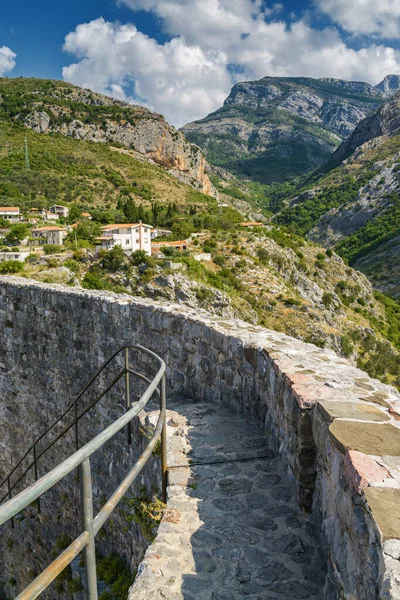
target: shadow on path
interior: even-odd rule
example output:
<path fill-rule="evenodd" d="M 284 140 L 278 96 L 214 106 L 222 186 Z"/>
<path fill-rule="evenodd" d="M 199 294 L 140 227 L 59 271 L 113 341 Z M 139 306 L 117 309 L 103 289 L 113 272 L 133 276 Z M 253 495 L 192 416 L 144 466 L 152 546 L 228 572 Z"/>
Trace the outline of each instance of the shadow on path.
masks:
<path fill-rule="evenodd" d="M 156 541 L 152 547 L 147 562 L 157 575 L 140 600 L 234 600 L 239 599 L 264 600 L 319 600 L 323 598 L 326 558 L 319 548 L 317 533 L 312 525 L 300 515 L 295 498 L 293 485 L 283 471 L 278 453 L 273 447 L 271 436 L 256 423 L 246 423 L 242 417 L 206 403 L 193 403 L 183 398 L 173 398 L 169 403 L 168 430 L 169 462 L 169 494 L 167 523 L 161 524 Z M 132 595 L 129 600 L 135 600 L 140 596 Z"/>

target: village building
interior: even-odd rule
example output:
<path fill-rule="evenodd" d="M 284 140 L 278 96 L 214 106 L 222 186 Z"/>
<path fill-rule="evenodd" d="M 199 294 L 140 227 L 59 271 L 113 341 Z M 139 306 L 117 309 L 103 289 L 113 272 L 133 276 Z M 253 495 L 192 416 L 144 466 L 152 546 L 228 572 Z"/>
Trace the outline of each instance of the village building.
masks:
<path fill-rule="evenodd" d="M 84 212 L 80 215 L 85 219 L 92 220 L 92 218 L 91 214 L 87 212 Z"/>
<path fill-rule="evenodd" d="M 141 222 L 134 224 L 113 224 L 102 226 L 102 235 L 96 239 L 96 251 L 112 249 L 115 245 L 120 245 L 125 252 L 131 253 L 141 249 L 151 256 L 151 236 L 152 226 Z"/>
<path fill-rule="evenodd" d="M 57 213 L 47 212 L 46 211 L 45 218 L 48 221 L 56 221 L 59 219 L 59 215 Z"/>
<path fill-rule="evenodd" d="M 46 226 L 32 229 L 31 233 L 34 243 L 43 244 L 48 244 L 63 245 L 64 240 L 68 233 L 66 229 L 61 227 L 53 226 Z"/>
<path fill-rule="evenodd" d="M 152 254 L 159 255 L 157 254 L 162 254 L 162 248 L 172 248 L 182 253 L 184 251 L 187 249 L 187 244 L 186 239 L 182 241 L 156 242 L 152 242 L 151 247 Z"/>
<path fill-rule="evenodd" d="M 21 219 L 21 215 L 19 207 L 0 207 L 0 218 L 8 221 L 12 223 L 19 222 Z"/>
<path fill-rule="evenodd" d="M 2 262 L 12 260 L 16 260 L 22 262 L 24 262 L 30 254 L 30 252 L 28 251 L 10 251 L 8 252 L 0 252 L 0 262 Z"/>
<path fill-rule="evenodd" d="M 66 207 L 61 205 L 52 205 L 48 210 L 48 212 L 56 214 L 60 217 L 60 216 L 65 217 L 67 217 L 69 213 L 69 208 Z"/>
<path fill-rule="evenodd" d="M 160 237 L 164 237 L 168 236 L 172 234 L 172 231 L 167 229 L 161 229 L 157 228 L 159 229 L 153 229 L 151 233 L 151 239 L 155 239 Z"/>

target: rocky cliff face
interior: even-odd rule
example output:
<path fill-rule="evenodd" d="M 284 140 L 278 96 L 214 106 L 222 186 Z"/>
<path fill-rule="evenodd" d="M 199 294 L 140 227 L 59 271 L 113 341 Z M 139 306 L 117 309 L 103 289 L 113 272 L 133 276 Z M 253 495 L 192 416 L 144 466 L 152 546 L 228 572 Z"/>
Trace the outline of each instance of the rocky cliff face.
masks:
<path fill-rule="evenodd" d="M 397 135 L 400 129 L 400 95 L 395 95 L 392 99 L 384 104 L 381 108 L 359 123 L 352 134 L 337 150 L 332 157 L 332 166 L 339 164 L 353 153 L 364 144 L 374 141 L 378 143 L 381 136 L 387 137 Z"/>
<path fill-rule="evenodd" d="M 265 77 L 259 81 L 238 83 L 234 86 L 223 107 L 202 120 L 187 125 L 182 128 L 188 139 L 200 145 L 206 153 L 209 162 L 229 169 L 235 173 L 266 183 L 282 180 L 310 171 L 325 162 L 341 141 L 353 131 L 360 121 L 382 104 L 385 96 L 384 92 L 367 83 L 327 79 Z"/>
<path fill-rule="evenodd" d="M 389 74 L 375 87 L 379 90 L 387 97 L 389 97 L 396 93 L 400 90 L 400 75 Z"/>
<path fill-rule="evenodd" d="M 21 80 L 27 83 L 18 103 L 16 114 L 10 114 L 14 120 L 21 121 L 28 127 L 39 133 L 57 132 L 78 139 L 120 145 L 125 148 L 134 150 L 168 169 L 180 179 L 209 195 L 213 193 L 213 189 L 205 170 L 206 164 L 204 156 L 200 148 L 188 142 L 183 134 L 168 124 L 162 116 L 143 107 L 130 104 L 61 82 L 38 80 Z M 13 93 L 12 84 L 13 80 L 0 80 L 0 105 L 9 102 Z M 21 86 L 21 81 L 17 80 L 16 85 Z"/>
<path fill-rule="evenodd" d="M 400 298 L 399 280 L 400 248 L 398 241 L 400 230 L 400 95 L 395 95 L 392 99 L 360 123 L 352 134 L 337 150 L 328 164 L 330 171 L 316 182 L 315 187 L 294 198 L 276 218 L 279 223 L 299 228 L 313 241 L 328 247 L 333 247 L 353 265 L 365 273 L 377 288 L 396 298 Z"/>

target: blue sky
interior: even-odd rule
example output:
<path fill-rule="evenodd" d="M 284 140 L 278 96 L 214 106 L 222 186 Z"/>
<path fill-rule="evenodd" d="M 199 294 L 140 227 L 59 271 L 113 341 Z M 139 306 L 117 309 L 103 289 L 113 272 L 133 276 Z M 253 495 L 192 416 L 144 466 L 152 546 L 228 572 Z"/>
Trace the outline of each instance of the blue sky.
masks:
<path fill-rule="evenodd" d="M 340 77 L 377 83 L 389 72 L 400 72 L 400 2 L 395 0 L 241 0 L 70 0 L 26 2 L 5 3 L 0 12 L 0 75 L 47 77 L 61 79 L 133 102 L 142 103 L 164 114 L 172 123 L 179 125 L 219 108 L 234 82 L 243 79 L 256 79 L 266 75 L 285 76 Z"/>

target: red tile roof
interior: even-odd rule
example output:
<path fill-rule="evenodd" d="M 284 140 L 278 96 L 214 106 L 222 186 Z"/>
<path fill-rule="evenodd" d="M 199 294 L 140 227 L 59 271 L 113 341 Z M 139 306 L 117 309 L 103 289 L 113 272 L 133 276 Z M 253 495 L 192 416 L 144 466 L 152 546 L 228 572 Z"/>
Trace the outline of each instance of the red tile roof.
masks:
<path fill-rule="evenodd" d="M 33 232 L 50 231 L 68 231 L 65 229 L 60 227 L 54 226 L 45 226 L 43 227 L 37 228 L 32 230 Z"/>

